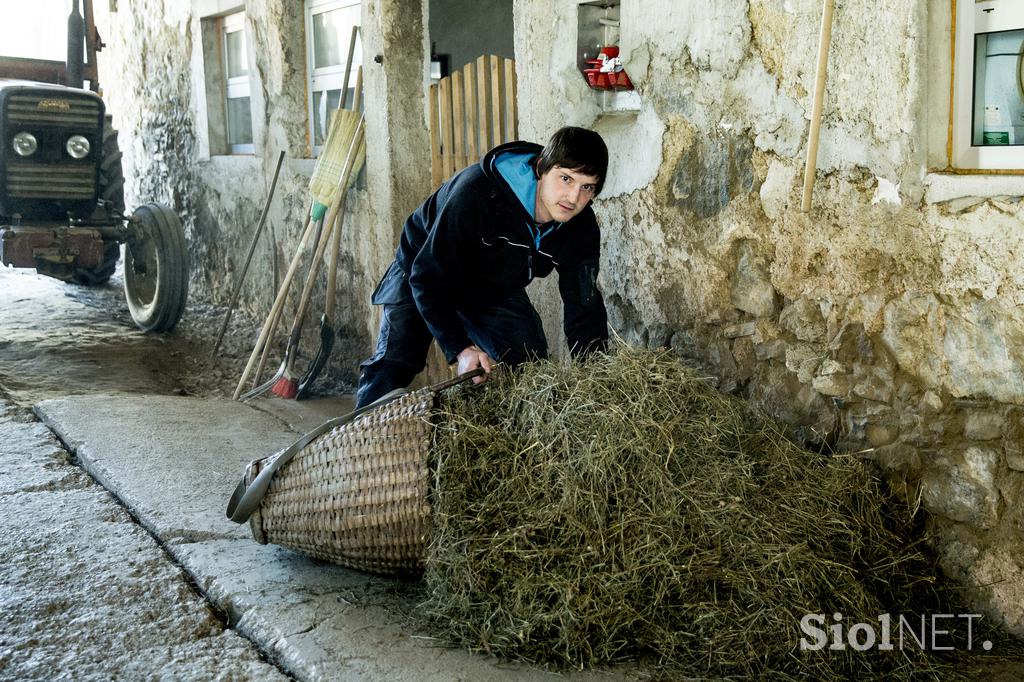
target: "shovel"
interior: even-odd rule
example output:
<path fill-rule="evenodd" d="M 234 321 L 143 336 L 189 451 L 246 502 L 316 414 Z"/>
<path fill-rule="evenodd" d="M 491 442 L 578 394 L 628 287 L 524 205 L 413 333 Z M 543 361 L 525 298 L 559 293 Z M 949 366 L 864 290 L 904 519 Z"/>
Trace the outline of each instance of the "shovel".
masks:
<path fill-rule="evenodd" d="M 335 333 L 333 322 L 335 306 L 335 294 L 338 253 L 340 249 L 340 238 L 343 221 L 344 200 L 342 200 L 336 226 L 331 236 L 331 252 L 329 263 L 325 308 L 320 320 L 320 345 L 317 353 L 311 365 L 299 383 L 294 397 L 298 400 L 307 397 L 311 386 L 321 372 L 333 348 Z"/>

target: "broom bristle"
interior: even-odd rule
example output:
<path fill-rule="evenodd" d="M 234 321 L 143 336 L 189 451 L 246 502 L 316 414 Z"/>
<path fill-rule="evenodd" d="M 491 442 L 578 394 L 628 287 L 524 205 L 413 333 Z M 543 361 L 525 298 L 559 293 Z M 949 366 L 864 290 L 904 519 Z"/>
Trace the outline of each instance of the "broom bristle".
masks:
<path fill-rule="evenodd" d="M 289 399 L 294 399 L 297 394 L 297 380 L 284 375 L 275 383 L 271 389 L 272 393 L 282 398 Z"/>

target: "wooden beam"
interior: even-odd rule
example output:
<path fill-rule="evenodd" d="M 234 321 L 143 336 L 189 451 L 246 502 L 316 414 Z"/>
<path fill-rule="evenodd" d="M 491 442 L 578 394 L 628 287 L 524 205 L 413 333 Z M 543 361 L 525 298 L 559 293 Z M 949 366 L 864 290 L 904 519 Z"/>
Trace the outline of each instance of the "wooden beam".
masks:
<path fill-rule="evenodd" d="M 815 178 L 823 99 L 826 81 L 828 57 L 831 38 L 832 21 L 834 6 L 834 0 L 824 0 L 817 63 L 817 74 L 808 139 L 808 149 L 805 170 L 802 205 L 802 212 L 807 212 L 811 209 L 813 186 Z"/>
<path fill-rule="evenodd" d="M 450 78 L 443 78 L 439 83 L 441 142 L 441 156 L 443 163 L 443 181 L 447 180 L 454 172 L 453 138 L 452 125 L 452 111 L 451 82 Z"/>
<path fill-rule="evenodd" d="M 464 136 L 466 125 L 464 110 L 464 102 L 462 72 L 457 70 L 451 75 L 453 140 L 452 150 L 454 173 L 467 165 L 465 150 Z"/>
<path fill-rule="evenodd" d="M 430 126 L 431 164 L 431 184 L 432 190 L 437 189 L 443 181 L 443 169 L 441 155 L 439 132 L 439 88 L 436 84 L 430 86 L 428 99 Z"/>
<path fill-rule="evenodd" d="M 487 55 L 481 55 L 476 62 L 478 109 L 480 137 L 479 141 L 481 157 L 491 148 L 493 142 L 489 130 L 489 106 L 488 88 L 490 69 L 489 62 L 491 58 Z"/>
<path fill-rule="evenodd" d="M 501 84 L 502 68 L 500 62 L 501 58 L 492 56 L 491 61 L 491 89 L 492 123 L 495 146 L 508 141 L 505 135 L 505 107 L 503 99 L 504 92 Z"/>
<path fill-rule="evenodd" d="M 515 61 L 511 59 L 506 59 L 504 64 L 505 68 L 504 74 L 505 82 L 505 97 L 508 121 L 507 121 L 509 142 L 518 139 L 517 95 L 517 88 L 515 66 Z"/>
<path fill-rule="evenodd" d="M 481 155 L 477 143 L 477 139 L 479 131 L 477 90 L 477 81 L 474 63 L 468 63 L 463 67 L 466 121 L 466 132 L 467 142 L 466 153 L 470 164 L 479 161 Z"/>

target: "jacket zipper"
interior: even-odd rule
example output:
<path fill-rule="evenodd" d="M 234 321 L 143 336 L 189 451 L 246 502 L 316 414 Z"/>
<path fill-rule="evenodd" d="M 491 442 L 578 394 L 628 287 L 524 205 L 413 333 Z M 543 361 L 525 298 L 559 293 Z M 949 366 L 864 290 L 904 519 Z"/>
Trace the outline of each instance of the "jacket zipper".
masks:
<path fill-rule="evenodd" d="M 533 247 L 528 255 L 528 282 L 533 280 L 532 261 L 532 256 L 534 251 L 540 251 L 540 243 L 543 237 L 548 235 L 560 226 L 560 222 L 542 233 L 539 228 L 527 222 L 528 231 L 533 238 Z"/>

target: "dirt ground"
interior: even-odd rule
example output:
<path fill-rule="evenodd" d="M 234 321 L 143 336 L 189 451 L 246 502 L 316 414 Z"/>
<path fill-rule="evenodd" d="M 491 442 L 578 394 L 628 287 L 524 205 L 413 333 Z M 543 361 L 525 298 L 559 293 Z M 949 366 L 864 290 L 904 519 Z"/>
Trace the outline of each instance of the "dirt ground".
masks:
<path fill-rule="evenodd" d="M 231 396 L 257 337 L 261 322 L 236 311 L 215 359 L 209 358 L 226 309 L 192 298 L 179 325 L 167 334 L 144 334 L 133 325 L 125 302 L 120 271 L 105 285 L 91 288 L 62 282 L 27 270 L 0 267 L 0 390 L 22 406 L 44 399 L 79 394 L 120 392 L 211 397 Z M 323 395 L 341 394 L 352 388 L 327 371 L 316 383 L 316 393 Z M 268 379 L 281 361 L 281 351 L 274 349 L 263 376 Z"/>

